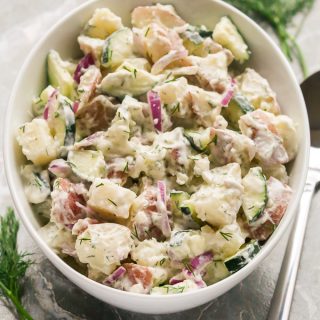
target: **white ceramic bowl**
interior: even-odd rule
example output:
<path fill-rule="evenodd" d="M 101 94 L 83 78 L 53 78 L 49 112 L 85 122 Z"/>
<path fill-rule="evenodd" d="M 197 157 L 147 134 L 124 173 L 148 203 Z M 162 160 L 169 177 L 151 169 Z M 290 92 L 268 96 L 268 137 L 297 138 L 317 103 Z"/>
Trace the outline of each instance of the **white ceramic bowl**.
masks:
<path fill-rule="evenodd" d="M 169 313 L 188 309 L 205 303 L 221 295 L 237 284 L 252 272 L 269 254 L 277 244 L 292 220 L 302 192 L 307 170 L 309 147 L 309 129 L 306 110 L 303 98 L 294 75 L 286 59 L 278 48 L 263 30 L 256 24 L 242 13 L 221 1 L 207 0 L 188 1 L 182 0 L 166 0 L 157 2 L 164 3 L 172 3 L 180 15 L 187 21 L 193 24 L 204 24 L 211 29 L 222 15 L 228 15 L 233 19 L 245 37 L 253 54 L 250 62 L 251 66 L 268 79 L 278 96 L 283 113 L 288 115 L 298 123 L 299 136 L 301 139 L 299 152 L 292 166 L 290 184 L 294 192 L 290 204 L 284 217 L 279 226 L 257 256 L 245 267 L 231 276 L 213 285 L 197 291 L 167 296 L 150 296 L 120 291 L 92 281 L 69 266 L 54 253 L 40 237 L 38 231 L 41 226 L 33 213 L 24 193 L 22 181 L 19 169 L 24 160 L 15 138 L 18 126 L 31 119 L 30 115 L 31 101 L 45 85 L 46 77 L 45 67 L 47 54 L 50 49 L 55 49 L 61 53 L 62 57 L 71 57 L 80 55 L 76 39 L 85 22 L 89 19 L 95 8 L 106 6 L 123 18 L 124 23 L 129 24 L 131 10 L 139 5 L 151 5 L 155 0 L 100 0 L 89 2 L 77 8 L 56 24 L 34 48 L 28 57 L 17 78 L 6 113 L 4 133 L 4 155 L 6 174 L 15 205 L 19 215 L 28 231 L 50 261 L 68 278 L 84 290 L 96 297 L 106 302 L 121 308 L 144 313 Z"/>

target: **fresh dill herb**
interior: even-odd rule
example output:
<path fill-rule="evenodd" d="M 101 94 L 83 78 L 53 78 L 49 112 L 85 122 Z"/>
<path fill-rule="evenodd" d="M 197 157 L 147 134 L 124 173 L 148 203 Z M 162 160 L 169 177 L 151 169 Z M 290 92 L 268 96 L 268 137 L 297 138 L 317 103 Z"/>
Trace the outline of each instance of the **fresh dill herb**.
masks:
<path fill-rule="evenodd" d="M 227 241 L 229 241 L 232 237 L 232 233 L 225 232 L 219 231 L 219 232 L 223 238 Z"/>
<path fill-rule="evenodd" d="M 144 231 L 151 240 L 152 237 L 149 231 L 148 230 L 144 230 Z"/>
<path fill-rule="evenodd" d="M 150 30 L 150 27 L 148 27 L 144 35 L 146 38 Z"/>
<path fill-rule="evenodd" d="M 87 256 L 87 258 L 94 258 L 96 256 L 94 255 L 91 255 Z"/>
<path fill-rule="evenodd" d="M 172 115 L 177 111 L 180 112 L 180 102 L 177 102 L 177 103 L 174 107 L 171 112 L 171 116 Z"/>
<path fill-rule="evenodd" d="M 82 243 L 82 241 L 89 241 L 92 239 L 88 238 L 81 238 L 80 241 L 80 246 Z"/>
<path fill-rule="evenodd" d="M 117 207 L 117 204 L 112 200 L 108 198 L 107 200 L 115 206 Z"/>
<path fill-rule="evenodd" d="M 212 141 L 214 144 L 215 145 L 217 145 L 218 137 L 219 136 L 215 135 Z"/>
<path fill-rule="evenodd" d="M 135 232 L 131 232 L 132 236 L 133 236 L 138 240 L 140 241 L 140 238 L 139 240 L 137 229 L 135 224 L 134 223 L 134 228 Z"/>
<path fill-rule="evenodd" d="M 133 72 L 134 78 L 136 78 L 137 74 L 137 69 L 135 68 L 134 67 Z"/>
<path fill-rule="evenodd" d="M 165 79 L 166 80 L 170 79 L 169 78 L 172 74 L 172 72 L 169 72 Z"/>
<path fill-rule="evenodd" d="M 73 162 L 67 161 L 65 162 L 72 168 L 76 168 L 77 167 Z"/>
<path fill-rule="evenodd" d="M 159 262 L 160 267 L 161 266 L 165 263 L 166 259 L 167 258 L 162 258 Z"/>
<path fill-rule="evenodd" d="M 34 181 L 37 187 L 38 186 L 40 188 L 42 188 L 42 181 L 35 173 L 34 175 Z"/>
<path fill-rule="evenodd" d="M 79 94 L 80 93 L 84 93 L 85 91 L 85 90 L 80 88 L 80 89 L 77 90 Z"/>
<path fill-rule="evenodd" d="M 21 281 L 25 274 L 28 268 L 33 262 L 27 258 L 31 254 L 18 252 L 17 245 L 17 237 L 19 229 L 19 223 L 15 217 L 14 212 L 12 208 L 8 208 L 6 214 L 2 217 L 0 217 L 0 295 L 9 303 L 10 301 L 16 309 L 21 319 L 32 320 L 31 316 L 24 308 L 21 303 Z"/>
<path fill-rule="evenodd" d="M 24 134 L 25 130 L 25 125 L 24 125 L 20 127 L 20 131 L 21 129 Z"/>
<path fill-rule="evenodd" d="M 128 172 L 128 161 L 127 161 L 125 166 L 123 170 L 124 173 Z"/>
<path fill-rule="evenodd" d="M 184 266 L 189 272 L 193 274 L 193 276 L 195 276 L 194 271 L 192 267 L 189 263 L 185 262 L 183 262 Z"/>
<path fill-rule="evenodd" d="M 96 185 L 96 188 L 101 187 L 99 186 L 104 186 L 104 183 L 101 182 L 100 184 Z"/>
<path fill-rule="evenodd" d="M 60 114 L 58 114 L 60 113 L 56 111 L 55 113 L 54 111 L 54 118 L 58 118 Z"/>
<path fill-rule="evenodd" d="M 291 62 L 296 57 L 305 78 L 308 74 L 308 72 L 303 55 L 295 37 L 287 31 L 288 26 L 290 25 L 294 17 L 299 13 L 307 13 L 312 7 L 315 1 L 316 0 L 290 0 L 292 1 L 280 0 L 224 0 L 232 4 L 247 14 L 255 18 L 258 18 L 270 24 L 273 29 L 278 36 L 281 48 L 284 53 Z"/>
<path fill-rule="evenodd" d="M 132 72 L 131 69 L 126 66 L 123 66 L 123 70 L 124 69 L 131 73 Z"/>
<path fill-rule="evenodd" d="M 163 82 L 165 83 L 170 83 L 175 81 L 179 78 L 174 77 L 174 78 L 166 80 L 166 81 Z"/>

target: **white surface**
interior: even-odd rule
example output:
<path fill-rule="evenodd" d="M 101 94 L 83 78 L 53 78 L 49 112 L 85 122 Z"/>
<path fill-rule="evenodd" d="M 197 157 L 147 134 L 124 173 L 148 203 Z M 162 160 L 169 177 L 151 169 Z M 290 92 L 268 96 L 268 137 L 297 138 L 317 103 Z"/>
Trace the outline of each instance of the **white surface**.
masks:
<path fill-rule="evenodd" d="M 63 7 L 58 7 L 56 1 L 55 4 L 43 1 L 33 1 L 33 6 L 30 5 L 31 1 L 24 5 L 25 7 L 14 8 L 13 3 L 24 3 L 20 1 L 7 2 L 1 10 L 4 18 L 1 22 L 1 28 L 4 27 L 5 31 L 4 36 L 1 40 L 0 46 L 1 60 L 3 64 L 2 72 L 1 91 L 1 98 L 7 99 L 9 90 L 17 72 L 19 65 L 23 60 L 32 43 L 37 40 L 38 35 L 42 34 L 45 29 L 45 25 L 49 25 L 53 22 L 63 13 L 67 12 L 70 7 L 74 6 L 83 1 L 71 1 L 60 1 Z M 4 205 L 10 202 L 8 193 L 6 187 L 0 189 L 0 209 L 3 209 Z M 312 305 L 312 300 L 307 299 L 308 303 L 314 308 L 310 308 L 311 315 L 315 314 L 316 304 Z M 33 17 L 41 7 L 43 14 L 38 16 L 35 21 Z M 276 263 L 265 268 L 265 272 L 271 272 Z M 269 297 L 272 292 L 272 279 L 274 282 L 274 278 L 270 277 L 270 284 Z M 268 263 L 274 260 L 279 260 L 279 252 L 275 258 L 274 254 L 274 258 L 270 258 Z M 266 309 L 269 301 L 261 301 Z M 226 300 L 228 295 L 225 295 L 220 301 Z M 49 8 L 56 7 L 54 11 L 48 11 Z M 253 309 L 249 314 L 255 315 Z M 13 16 L 17 21 L 12 23 Z M 10 13 L 10 8 L 15 13 Z M 316 69 L 317 65 L 312 68 Z M 250 278 L 254 278 L 253 274 Z M 260 281 L 264 281 L 261 277 Z M 2 185 L 4 185 L 3 178 Z M 240 313 L 245 315 L 247 313 Z M 310 43 L 315 43 L 311 41 Z"/>

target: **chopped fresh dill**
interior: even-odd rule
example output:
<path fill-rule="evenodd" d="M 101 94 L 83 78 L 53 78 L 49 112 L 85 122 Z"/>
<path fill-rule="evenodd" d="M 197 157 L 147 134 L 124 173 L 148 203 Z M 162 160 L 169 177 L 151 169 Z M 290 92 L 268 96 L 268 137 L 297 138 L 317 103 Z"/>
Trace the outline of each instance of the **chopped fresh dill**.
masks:
<path fill-rule="evenodd" d="M 219 232 L 223 238 L 227 241 L 229 241 L 232 237 L 232 233 L 225 232 L 219 231 Z"/>
<path fill-rule="evenodd" d="M 32 320 L 32 318 L 28 312 L 24 308 L 21 303 L 21 282 L 28 268 L 33 262 L 27 258 L 31 254 L 23 252 L 19 252 L 17 246 L 17 239 L 19 228 L 19 223 L 15 216 L 12 208 L 8 208 L 6 214 L 2 217 L 0 217 L 0 295 L 10 307 L 9 301 L 15 307 L 20 319 L 28 320 Z"/>
<path fill-rule="evenodd" d="M 117 207 L 117 204 L 112 200 L 108 198 L 107 200 L 115 206 Z"/>
<path fill-rule="evenodd" d="M 100 184 L 96 185 L 96 188 L 101 187 L 99 186 L 104 186 L 104 183 L 101 182 Z"/>
<path fill-rule="evenodd" d="M 88 238 L 81 238 L 80 241 L 80 245 L 81 245 L 83 241 L 89 241 L 92 239 Z"/>
<path fill-rule="evenodd" d="M 146 38 L 150 30 L 150 27 L 148 27 L 144 35 Z"/>
<path fill-rule="evenodd" d="M 127 161 L 125 166 L 123 170 L 124 173 L 128 172 L 128 164 L 129 166 L 128 162 L 129 161 Z"/>

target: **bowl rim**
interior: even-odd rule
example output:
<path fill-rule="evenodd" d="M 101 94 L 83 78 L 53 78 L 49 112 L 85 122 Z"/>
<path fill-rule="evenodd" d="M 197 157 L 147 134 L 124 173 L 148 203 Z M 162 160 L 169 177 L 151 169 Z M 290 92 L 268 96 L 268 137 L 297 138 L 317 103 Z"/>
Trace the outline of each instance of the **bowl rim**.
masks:
<path fill-rule="evenodd" d="M 148 295 L 123 291 L 109 287 L 90 279 L 74 269 L 70 266 L 52 250 L 29 220 L 19 200 L 21 195 L 15 187 L 15 179 L 12 172 L 17 169 L 13 162 L 14 154 L 14 149 L 11 142 L 12 137 L 8 134 L 10 126 L 10 118 L 15 109 L 14 103 L 15 97 L 19 92 L 19 88 L 25 71 L 39 49 L 56 30 L 57 28 L 71 18 L 75 16 L 86 7 L 90 8 L 96 4 L 103 6 L 103 0 L 94 0 L 92 1 L 83 3 L 72 10 L 57 21 L 33 46 L 22 66 L 16 78 L 11 91 L 9 102 L 5 111 L 2 139 L 3 145 L 3 153 L 5 172 L 11 195 L 17 212 L 29 234 L 40 248 L 44 254 L 55 266 L 61 273 L 78 286 L 84 290 L 97 297 L 88 287 L 84 289 L 86 283 L 92 287 L 98 286 L 107 293 L 111 292 L 120 296 L 129 298 L 134 297 L 142 298 L 151 301 L 174 299 L 178 300 L 182 299 L 186 296 L 193 296 L 207 294 L 216 290 L 220 291 L 219 296 L 227 291 L 236 285 L 251 273 L 256 267 L 260 263 L 265 259 L 284 235 L 286 230 L 295 218 L 295 213 L 291 213 L 291 219 L 283 219 L 275 231 L 252 261 L 237 272 L 218 282 L 201 289 L 183 293 L 176 295 Z M 307 125 L 308 121 L 307 112 L 302 94 L 296 78 L 290 65 L 280 49 L 265 31 L 254 21 L 242 12 L 231 5 L 221 0 L 208 0 L 206 1 L 217 3 L 231 13 L 242 18 L 254 26 L 277 54 L 281 63 L 294 83 L 299 97 L 298 104 L 302 107 L 303 118 L 300 123 Z M 301 142 L 299 151 L 304 153 L 303 163 L 304 165 L 300 172 L 301 179 L 296 191 L 295 195 L 291 200 L 287 211 L 295 211 L 300 200 L 307 174 L 309 159 L 310 138 L 308 134 L 305 139 L 305 147 L 303 151 Z M 309 126 L 303 128 L 308 133 L 309 131 Z M 78 284 L 84 281 L 84 285 Z"/>

